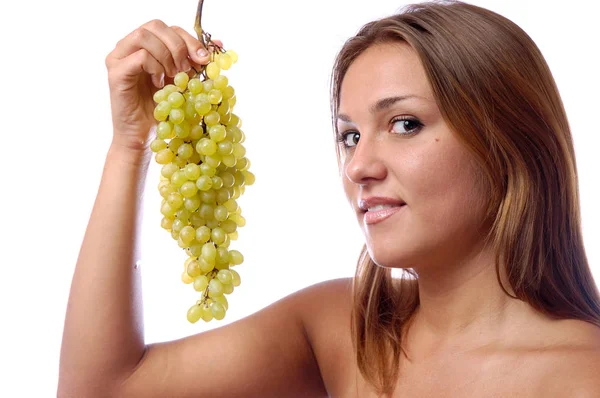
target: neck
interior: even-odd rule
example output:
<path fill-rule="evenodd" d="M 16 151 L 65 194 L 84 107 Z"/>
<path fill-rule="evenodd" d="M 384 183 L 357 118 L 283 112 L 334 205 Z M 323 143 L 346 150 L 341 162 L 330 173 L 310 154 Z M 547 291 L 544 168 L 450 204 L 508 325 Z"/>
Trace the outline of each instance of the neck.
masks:
<path fill-rule="evenodd" d="M 407 345 L 413 353 L 419 356 L 427 356 L 449 350 L 454 352 L 458 349 L 467 349 L 497 342 L 516 334 L 510 332 L 521 326 L 532 314 L 532 309 L 524 302 L 511 297 L 501 288 L 497 276 L 492 251 L 485 249 L 460 262 L 433 269 L 417 269 L 420 302 L 407 333 Z M 507 281 L 505 275 L 501 272 L 501 279 L 507 292 L 515 296 Z"/>

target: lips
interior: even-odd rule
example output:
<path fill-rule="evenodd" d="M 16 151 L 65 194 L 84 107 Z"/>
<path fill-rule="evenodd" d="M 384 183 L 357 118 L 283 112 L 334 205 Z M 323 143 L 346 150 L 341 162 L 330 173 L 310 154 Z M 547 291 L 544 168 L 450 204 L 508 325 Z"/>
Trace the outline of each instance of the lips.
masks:
<path fill-rule="evenodd" d="M 370 225 L 378 223 L 383 221 L 402 210 L 406 204 L 404 201 L 397 199 L 386 197 L 370 197 L 360 200 L 359 201 L 359 209 L 363 212 L 365 224 Z"/>

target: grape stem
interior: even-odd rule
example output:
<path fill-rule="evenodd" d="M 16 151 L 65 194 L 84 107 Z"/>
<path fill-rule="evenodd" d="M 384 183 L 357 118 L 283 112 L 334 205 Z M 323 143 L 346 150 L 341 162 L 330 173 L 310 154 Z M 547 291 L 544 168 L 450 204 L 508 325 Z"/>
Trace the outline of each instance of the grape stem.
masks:
<path fill-rule="evenodd" d="M 204 47 L 212 53 L 216 51 L 217 53 L 224 52 L 223 48 L 215 43 L 211 39 L 211 35 L 203 30 L 201 23 L 202 11 L 204 0 L 199 0 L 198 3 L 196 17 L 194 26 L 194 30 L 198 36 L 198 40 L 200 40 Z"/>

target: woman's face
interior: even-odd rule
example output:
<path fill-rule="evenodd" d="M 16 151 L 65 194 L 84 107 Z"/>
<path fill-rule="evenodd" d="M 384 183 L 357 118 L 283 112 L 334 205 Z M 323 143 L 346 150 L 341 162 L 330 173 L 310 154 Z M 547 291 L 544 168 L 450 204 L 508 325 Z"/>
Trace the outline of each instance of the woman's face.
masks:
<path fill-rule="evenodd" d="M 348 69 L 341 86 L 338 126 L 343 165 L 344 188 L 366 238 L 367 247 L 372 259 L 381 266 L 418 269 L 442 266 L 453 262 L 466 260 L 478 247 L 487 230 L 483 227 L 486 199 L 474 159 L 445 123 L 436 104 L 423 68 L 414 50 L 404 43 L 374 45 L 361 54 Z"/>

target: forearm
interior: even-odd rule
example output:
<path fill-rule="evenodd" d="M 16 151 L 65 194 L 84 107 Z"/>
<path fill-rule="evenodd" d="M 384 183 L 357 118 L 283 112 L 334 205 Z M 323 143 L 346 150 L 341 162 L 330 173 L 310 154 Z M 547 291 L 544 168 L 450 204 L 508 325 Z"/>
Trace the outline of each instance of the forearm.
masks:
<path fill-rule="evenodd" d="M 67 310 L 61 350 L 59 386 L 60 396 L 89 396 L 86 392 L 93 391 L 100 394 L 107 393 L 118 379 L 134 368 L 144 353 L 143 321 L 140 279 L 140 269 L 136 267 L 138 243 L 138 234 L 143 187 L 148 164 L 147 155 L 132 156 L 132 151 L 112 146 L 108 153 L 99 189 L 82 244 L 74 273 Z"/>

